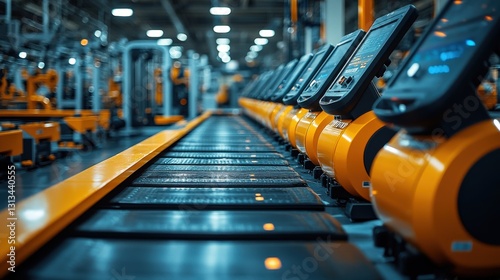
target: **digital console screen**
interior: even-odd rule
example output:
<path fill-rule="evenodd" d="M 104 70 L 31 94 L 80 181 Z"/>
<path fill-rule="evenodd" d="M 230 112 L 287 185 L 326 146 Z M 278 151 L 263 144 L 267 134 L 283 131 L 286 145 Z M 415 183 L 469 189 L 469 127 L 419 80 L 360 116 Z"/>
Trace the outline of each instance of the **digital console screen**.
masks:
<path fill-rule="evenodd" d="M 391 22 L 370 31 L 365 39 L 362 43 L 361 47 L 357 50 L 355 54 L 350 60 L 348 65 L 344 68 L 343 72 L 338 76 L 352 76 L 355 81 L 363 74 L 368 66 L 373 60 L 380 51 L 385 43 L 392 33 L 392 32 L 397 25 L 397 20 Z M 335 82 L 330 89 L 334 89 L 336 87 L 342 87 Z M 350 83 L 350 87 L 356 83 Z"/>
<path fill-rule="evenodd" d="M 317 90 L 331 74 L 334 69 L 342 58 L 346 53 L 351 45 L 352 41 L 350 41 L 344 44 L 339 45 L 335 48 L 327 61 L 321 69 L 315 76 L 308 86 L 305 90 L 305 92 L 313 92 Z"/>
<path fill-rule="evenodd" d="M 485 30 L 494 18 L 492 16 L 499 13 L 489 4 L 496 0 L 484 1 L 479 1 L 466 0 L 462 1 L 455 1 L 447 10 L 431 32 L 425 39 L 411 59 L 401 71 L 396 80 L 401 80 L 400 85 L 404 87 L 412 87 L 417 83 L 431 87 L 439 86 L 445 88 L 446 83 L 454 81 L 454 76 L 460 74 L 467 65 L 467 61 L 469 61 L 476 48 L 485 38 L 486 31 Z"/>
<path fill-rule="evenodd" d="M 316 54 L 313 58 L 310 64 L 309 63 L 310 66 L 306 69 L 304 71 L 300 78 L 297 80 L 296 84 L 292 87 L 291 91 L 297 91 L 301 88 L 304 81 L 307 80 L 308 76 L 313 74 L 313 70 L 317 68 L 323 57 L 324 53 L 320 53 L 322 54 Z"/>

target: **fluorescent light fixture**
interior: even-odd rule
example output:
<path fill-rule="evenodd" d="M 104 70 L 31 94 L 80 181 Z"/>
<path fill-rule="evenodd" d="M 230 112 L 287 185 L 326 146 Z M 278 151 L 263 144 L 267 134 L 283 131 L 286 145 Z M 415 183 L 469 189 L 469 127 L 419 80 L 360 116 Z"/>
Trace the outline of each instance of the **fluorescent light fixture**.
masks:
<path fill-rule="evenodd" d="M 234 71 L 238 69 L 239 67 L 239 65 L 237 61 L 233 60 L 229 61 L 226 65 L 226 69 L 229 71 Z"/>
<path fill-rule="evenodd" d="M 187 35 L 183 33 L 179 33 L 177 36 L 177 39 L 181 41 L 186 41 L 188 37 Z"/>
<path fill-rule="evenodd" d="M 248 51 L 247 56 L 251 58 L 255 58 L 259 55 L 258 54 L 257 52 L 249 52 Z"/>
<path fill-rule="evenodd" d="M 225 57 L 229 56 L 227 52 L 219 52 L 218 55 L 221 59 Z"/>
<path fill-rule="evenodd" d="M 98 38 L 101 37 L 102 33 L 102 31 L 100 30 L 95 30 L 94 35 L 94 36 Z"/>
<path fill-rule="evenodd" d="M 214 7 L 210 8 L 210 13 L 213 15 L 229 15 L 231 13 L 231 9 L 228 7 Z"/>
<path fill-rule="evenodd" d="M 173 42 L 173 40 L 169 38 L 161 38 L 163 39 L 158 39 L 157 44 L 161 46 L 168 46 L 172 44 Z"/>
<path fill-rule="evenodd" d="M 230 46 L 228 45 L 218 45 L 217 48 L 218 51 L 221 52 L 228 52 L 230 50 Z"/>
<path fill-rule="evenodd" d="M 71 57 L 70 59 L 69 57 L 68 63 L 71 65 L 75 65 L 76 63 L 76 58 Z"/>
<path fill-rule="evenodd" d="M 38 68 L 41 69 L 43 69 L 45 67 L 45 63 L 43 62 L 39 62 L 38 64 Z"/>
<path fill-rule="evenodd" d="M 213 27 L 213 31 L 216 33 L 227 33 L 231 30 L 229 26 L 227 25 L 217 25 Z"/>
<path fill-rule="evenodd" d="M 258 45 L 266 45 L 268 43 L 268 39 L 264 38 L 256 38 L 254 41 L 255 44 Z"/>
<path fill-rule="evenodd" d="M 262 37 L 273 37 L 275 35 L 275 31 L 273 30 L 268 29 L 264 29 L 259 31 L 259 35 Z"/>
<path fill-rule="evenodd" d="M 231 61 L 231 58 L 228 56 L 221 58 L 224 63 L 227 63 Z"/>
<path fill-rule="evenodd" d="M 148 30 L 146 34 L 148 37 L 153 38 L 157 38 L 163 36 L 163 33 L 165 33 L 161 30 Z"/>
<path fill-rule="evenodd" d="M 182 47 L 178 46 L 174 46 L 170 48 L 169 52 L 172 59 L 177 59 L 181 57 L 182 57 Z"/>
<path fill-rule="evenodd" d="M 112 10 L 112 15 L 118 17 L 129 17 L 133 15 L 133 10 L 129 8 L 117 8 Z"/>
<path fill-rule="evenodd" d="M 27 57 L 27 53 L 23 51 L 22 50 L 19 54 L 19 57 L 23 59 L 25 59 Z"/>
<path fill-rule="evenodd" d="M 216 41 L 217 44 L 220 45 L 229 45 L 230 41 L 230 39 L 226 38 L 217 38 Z"/>
<path fill-rule="evenodd" d="M 260 51 L 264 48 L 263 47 L 262 45 L 252 45 L 250 48 L 251 51 L 256 52 Z"/>

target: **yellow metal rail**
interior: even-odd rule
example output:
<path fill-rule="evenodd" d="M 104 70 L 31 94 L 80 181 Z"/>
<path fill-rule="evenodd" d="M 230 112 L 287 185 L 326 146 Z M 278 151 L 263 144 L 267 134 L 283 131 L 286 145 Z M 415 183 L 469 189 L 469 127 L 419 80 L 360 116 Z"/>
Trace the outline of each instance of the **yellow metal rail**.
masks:
<path fill-rule="evenodd" d="M 1 226 L 0 237 L 2 244 L 0 248 L 0 277 L 4 276 L 8 271 L 11 246 L 15 247 L 15 262 L 17 266 L 106 195 L 126 179 L 160 153 L 173 144 L 210 116 L 212 112 L 206 112 L 180 129 L 163 131 L 124 151 L 104 161 L 89 168 L 74 176 L 16 204 L 14 209 L 6 209 L 0 213 L 0 221 L 7 222 L 15 222 L 15 244 L 7 244 L 10 232 L 9 227 Z M 8 218 L 15 218 L 18 220 L 12 220 Z M 14 215 L 10 215 L 11 211 Z"/>

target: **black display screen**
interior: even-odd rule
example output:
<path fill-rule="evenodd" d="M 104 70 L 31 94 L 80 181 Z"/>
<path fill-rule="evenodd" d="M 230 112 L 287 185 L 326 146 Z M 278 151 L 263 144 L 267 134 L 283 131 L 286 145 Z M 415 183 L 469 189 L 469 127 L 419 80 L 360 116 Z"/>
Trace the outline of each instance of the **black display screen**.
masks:
<path fill-rule="evenodd" d="M 327 61 L 321 69 L 315 76 L 304 91 L 305 92 L 314 92 L 321 87 L 321 86 L 328 78 L 331 74 L 334 69 L 342 58 L 346 53 L 351 45 L 351 41 L 344 44 L 339 45 L 335 48 L 330 56 Z"/>
<path fill-rule="evenodd" d="M 367 36 L 360 47 L 356 52 L 342 72 L 339 76 L 348 76 L 353 78 L 351 83 L 342 85 L 336 82 L 330 87 L 329 91 L 339 89 L 343 91 L 352 87 L 363 74 L 368 66 L 380 51 L 382 47 L 387 41 L 391 34 L 398 24 L 397 20 L 388 23 L 375 29 L 371 29 Z M 346 94 L 349 91 L 345 91 Z"/>
<path fill-rule="evenodd" d="M 439 84 L 439 88 L 448 88 L 449 84 L 455 81 L 457 77 L 467 65 L 466 61 L 470 60 L 478 45 L 485 39 L 486 33 L 480 30 L 487 28 L 493 21 L 493 15 L 498 14 L 494 6 L 490 4 L 498 0 L 483 1 L 481 4 L 476 1 L 455 1 L 436 24 L 433 30 L 398 75 L 398 87 L 409 88 L 414 88 L 418 82 L 419 87 L 425 86 L 429 87 Z"/>
<path fill-rule="evenodd" d="M 320 65 L 318 65 L 321 61 L 323 57 L 324 53 L 320 53 L 322 54 L 316 54 L 313 58 L 307 69 L 305 69 L 300 78 L 296 81 L 295 85 L 291 88 L 290 92 L 295 92 L 300 90 L 305 80 L 306 81 L 307 80 L 309 75 L 312 75 L 314 70 Z"/>

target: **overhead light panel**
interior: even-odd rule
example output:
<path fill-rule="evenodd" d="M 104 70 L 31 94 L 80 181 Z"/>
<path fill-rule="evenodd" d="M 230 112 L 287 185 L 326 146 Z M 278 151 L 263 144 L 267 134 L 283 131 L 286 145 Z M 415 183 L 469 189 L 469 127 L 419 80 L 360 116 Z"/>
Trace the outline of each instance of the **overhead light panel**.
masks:
<path fill-rule="evenodd" d="M 210 8 L 210 13 L 213 15 L 229 15 L 231 13 L 231 9 L 228 7 L 214 7 Z"/>
<path fill-rule="evenodd" d="M 256 38 L 254 41 L 255 44 L 258 45 L 266 45 L 268 43 L 268 39 L 264 38 Z"/>
<path fill-rule="evenodd" d="M 148 30 L 146 34 L 148 37 L 153 38 L 157 38 L 163 36 L 163 33 L 165 33 L 161 30 Z"/>
<path fill-rule="evenodd" d="M 259 35 L 262 37 L 273 37 L 275 35 L 275 31 L 273 30 L 268 29 L 264 29 L 259 31 Z"/>
<path fill-rule="evenodd" d="M 177 35 L 177 39 L 181 41 L 186 41 L 188 37 L 185 33 L 180 33 Z"/>
<path fill-rule="evenodd" d="M 256 58 L 258 55 L 258 53 L 254 52 L 249 52 L 248 51 L 247 56 L 251 58 Z"/>
<path fill-rule="evenodd" d="M 129 8 L 117 8 L 112 10 L 112 15 L 118 17 L 129 17 L 133 15 L 133 10 Z"/>
<path fill-rule="evenodd" d="M 216 41 L 217 44 L 220 45 L 228 45 L 230 43 L 230 39 L 226 38 L 217 38 Z"/>
<path fill-rule="evenodd" d="M 168 46 L 172 44 L 173 42 L 173 40 L 169 38 L 161 38 L 163 39 L 158 39 L 157 44 L 161 46 Z"/>
<path fill-rule="evenodd" d="M 221 52 L 228 52 L 230 50 L 230 46 L 228 45 L 218 45 L 217 48 L 218 51 Z"/>
<path fill-rule="evenodd" d="M 213 27 L 213 31 L 216 33 L 227 33 L 232 29 L 227 25 L 217 25 Z"/>
<path fill-rule="evenodd" d="M 218 55 L 221 59 L 225 57 L 228 57 L 230 55 L 226 52 L 219 52 Z"/>
<path fill-rule="evenodd" d="M 260 51 L 264 48 L 263 47 L 262 45 L 252 45 L 250 48 L 251 51 L 256 52 Z"/>
<path fill-rule="evenodd" d="M 182 47 L 178 46 L 174 46 L 170 48 L 169 52 L 172 59 L 178 59 L 182 57 Z"/>
<path fill-rule="evenodd" d="M 27 57 L 27 53 L 23 51 L 19 53 L 19 57 L 23 59 L 25 59 Z"/>

